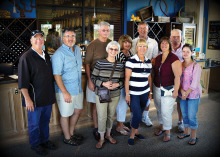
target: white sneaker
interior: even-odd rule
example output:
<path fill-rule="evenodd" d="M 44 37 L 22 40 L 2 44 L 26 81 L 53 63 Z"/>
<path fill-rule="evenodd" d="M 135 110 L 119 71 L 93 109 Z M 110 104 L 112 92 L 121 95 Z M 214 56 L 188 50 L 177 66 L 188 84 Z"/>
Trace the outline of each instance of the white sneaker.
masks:
<path fill-rule="evenodd" d="M 150 127 L 153 126 L 153 125 L 149 117 L 142 117 L 142 122 L 146 124 L 146 126 Z"/>

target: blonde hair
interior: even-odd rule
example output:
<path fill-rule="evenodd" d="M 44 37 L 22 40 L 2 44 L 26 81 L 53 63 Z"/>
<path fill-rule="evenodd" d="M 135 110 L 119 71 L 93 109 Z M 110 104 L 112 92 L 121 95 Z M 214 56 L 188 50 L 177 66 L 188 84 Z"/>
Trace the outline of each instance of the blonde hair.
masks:
<path fill-rule="evenodd" d="M 148 49 L 148 45 L 146 40 L 142 38 L 141 38 L 139 39 L 138 40 L 136 44 L 135 51 L 137 54 L 137 46 L 139 46 L 141 44 L 145 44 Z"/>

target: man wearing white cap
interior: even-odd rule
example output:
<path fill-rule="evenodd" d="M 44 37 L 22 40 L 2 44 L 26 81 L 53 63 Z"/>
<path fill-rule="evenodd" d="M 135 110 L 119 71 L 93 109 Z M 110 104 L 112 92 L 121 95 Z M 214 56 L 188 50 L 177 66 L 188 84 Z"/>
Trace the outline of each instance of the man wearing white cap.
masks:
<path fill-rule="evenodd" d="M 55 145 L 49 141 L 49 124 L 52 110 L 52 106 L 55 102 L 55 93 L 54 89 L 52 67 L 49 55 L 42 50 L 44 43 L 44 32 L 36 30 L 31 33 L 31 37 L 30 41 L 32 46 L 29 50 L 22 55 L 19 61 L 18 70 L 18 81 L 19 89 L 21 89 L 23 99 L 22 104 L 28 112 L 28 122 L 29 142 L 32 148 L 37 154 L 41 155 L 45 155 L 48 153 L 42 148 L 44 147 L 48 149 L 52 150 L 56 149 Z"/>

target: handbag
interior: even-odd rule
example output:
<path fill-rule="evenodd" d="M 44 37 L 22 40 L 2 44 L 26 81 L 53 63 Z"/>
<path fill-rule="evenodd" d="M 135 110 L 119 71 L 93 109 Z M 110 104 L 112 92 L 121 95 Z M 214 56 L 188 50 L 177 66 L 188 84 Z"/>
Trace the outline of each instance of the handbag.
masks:
<path fill-rule="evenodd" d="M 111 100 L 110 91 L 108 88 L 103 86 L 104 87 L 100 87 L 99 86 L 98 91 L 97 95 L 98 93 L 100 103 L 105 103 L 113 101 Z M 113 73 L 114 73 L 117 61 L 115 61 L 113 69 L 110 76 L 109 81 L 112 79 Z"/>

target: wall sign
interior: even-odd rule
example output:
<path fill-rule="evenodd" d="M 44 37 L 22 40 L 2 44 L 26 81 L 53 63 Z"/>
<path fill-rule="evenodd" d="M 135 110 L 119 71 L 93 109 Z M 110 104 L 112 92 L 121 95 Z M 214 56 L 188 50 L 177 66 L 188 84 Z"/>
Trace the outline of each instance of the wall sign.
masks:
<path fill-rule="evenodd" d="M 219 50 L 220 48 L 220 21 L 210 21 L 209 26 L 209 30 L 208 45 L 208 49 Z"/>

